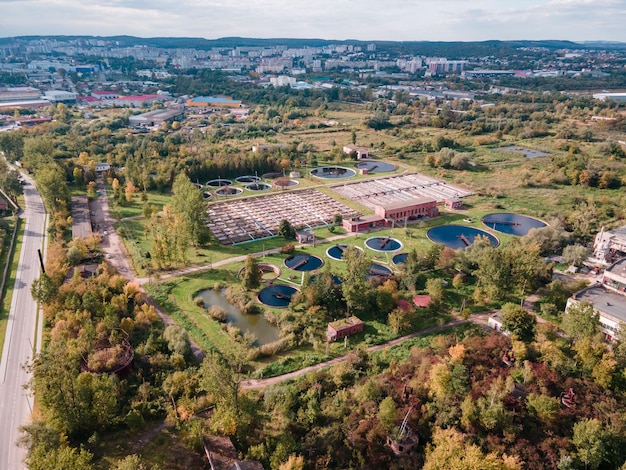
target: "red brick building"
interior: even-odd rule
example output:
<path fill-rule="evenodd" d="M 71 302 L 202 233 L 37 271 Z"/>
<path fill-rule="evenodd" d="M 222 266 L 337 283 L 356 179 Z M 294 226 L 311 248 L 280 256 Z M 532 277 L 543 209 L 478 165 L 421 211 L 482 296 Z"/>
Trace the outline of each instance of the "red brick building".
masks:
<path fill-rule="evenodd" d="M 437 203 L 435 199 L 424 197 L 419 198 L 413 198 L 405 200 L 391 202 L 387 204 L 383 204 L 375 206 L 375 213 L 384 219 L 397 220 L 414 219 L 426 217 L 434 217 L 438 215 Z"/>
<path fill-rule="evenodd" d="M 329 341 L 334 341 L 338 339 L 358 333 L 363 331 L 364 327 L 364 323 L 360 319 L 355 316 L 352 316 L 347 318 L 334 321 L 328 324 L 326 336 Z"/>
<path fill-rule="evenodd" d="M 373 215 L 363 216 L 343 219 L 343 228 L 348 232 L 358 232 L 367 231 L 371 229 L 382 227 L 386 227 L 386 222 L 384 218 L 374 214 Z"/>

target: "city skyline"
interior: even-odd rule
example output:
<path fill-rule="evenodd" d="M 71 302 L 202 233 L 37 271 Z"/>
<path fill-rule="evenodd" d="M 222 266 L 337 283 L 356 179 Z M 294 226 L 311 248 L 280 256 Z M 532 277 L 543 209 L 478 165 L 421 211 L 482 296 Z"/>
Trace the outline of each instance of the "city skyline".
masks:
<path fill-rule="evenodd" d="M 30 35 L 95 35 L 99 36 L 130 35 L 144 37 L 201 37 L 209 39 L 232 36 L 267 38 L 316 38 L 337 40 L 354 39 L 366 41 L 388 40 L 393 41 L 471 41 L 494 40 L 541 40 L 556 39 L 578 41 L 626 41 L 626 0 L 510 0 L 506 1 L 480 0 L 469 3 L 458 0 L 445 0 L 438 2 L 391 0 L 384 2 L 344 0 L 320 0 L 306 3 L 301 0 L 243 0 L 236 2 L 223 2 L 216 0 L 193 0 L 140 2 L 135 0 L 88 0 L 79 3 L 75 0 L 0 0 L 0 29 L 3 37 Z"/>

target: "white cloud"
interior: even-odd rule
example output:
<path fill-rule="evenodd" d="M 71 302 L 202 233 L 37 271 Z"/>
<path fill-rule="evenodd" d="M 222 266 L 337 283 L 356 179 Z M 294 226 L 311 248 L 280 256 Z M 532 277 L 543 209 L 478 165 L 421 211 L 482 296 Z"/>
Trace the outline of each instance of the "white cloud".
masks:
<path fill-rule="evenodd" d="M 1 0 L 0 35 L 5 36 L 36 34 L 70 34 L 161 36 L 186 36 L 214 38 L 228 36 L 265 37 L 306 37 L 311 38 L 381 40 L 466 40 L 515 39 L 626 40 L 626 2 L 622 0 L 478 0 L 471 2 L 456 0 L 440 0 L 436 2 L 423 0 L 211 0 L 81 0 Z"/>

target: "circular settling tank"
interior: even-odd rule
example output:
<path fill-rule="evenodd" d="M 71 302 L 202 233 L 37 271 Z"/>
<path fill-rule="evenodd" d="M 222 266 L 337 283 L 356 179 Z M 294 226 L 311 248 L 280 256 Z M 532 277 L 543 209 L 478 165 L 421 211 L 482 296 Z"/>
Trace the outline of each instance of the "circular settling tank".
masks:
<path fill-rule="evenodd" d="M 288 257 L 284 262 L 287 267 L 293 270 L 298 271 L 312 271 L 319 268 L 323 265 L 323 260 L 317 256 L 306 254 L 300 254 Z"/>
<path fill-rule="evenodd" d="M 240 183 L 252 183 L 257 182 L 261 179 L 260 178 L 256 176 L 246 175 L 245 176 L 241 176 L 236 178 L 236 181 Z"/>
<path fill-rule="evenodd" d="M 482 222 L 488 227 L 499 232 L 513 235 L 522 236 L 526 235 L 532 228 L 541 228 L 547 226 L 547 224 L 541 220 L 526 216 L 512 213 L 493 213 L 483 217 Z"/>
<path fill-rule="evenodd" d="M 399 240 L 389 237 L 376 236 L 378 237 L 371 237 L 365 241 L 365 245 L 369 248 L 375 251 L 384 252 L 389 252 L 396 251 L 402 248 L 402 244 Z"/>
<path fill-rule="evenodd" d="M 365 169 L 370 173 L 377 173 L 390 172 L 396 170 L 397 166 L 391 163 L 378 161 L 367 160 L 369 161 L 362 161 L 356 164 L 355 166 L 358 170 Z"/>
<path fill-rule="evenodd" d="M 273 280 L 277 278 L 282 274 L 280 268 L 272 264 L 266 263 L 258 263 L 258 268 L 261 274 L 261 278 L 264 280 Z M 244 271 L 246 267 L 242 267 L 238 272 L 238 276 L 241 278 Z"/>
<path fill-rule="evenodd" d="M 284 187 L 291 187 L 299 185 L 299 181 L 294 180 L 290 179 L 282 180 L 282 182 L 279 178 L 274 184 L 275 186 Z"/>
<path fill-rule="evenodd" d="M 228 186 L 232 184 L 232 180 L 222 179 L 215 179 L 206 182 L 206 186 L 219 187 L 224 186 Z"/>
<path fill-rule="evenodd" d="M 219 196 L 235 196 L 240 194 L 244 191 L 240 188 L 237 188 L 228 186 L 215 190 L 215 194 Z"/>
<path fill-rule="evenodd" d="M 258 300 L 264 304 L 273 307 L 287 307 L 291 301 L 292 296 L 297 292 L 297 289 L 291 286 L 276 284 L 277 285 L 272 285 L 261 290 L 258 295 Z"/>
<path fill-rule="evenodd" d="M 310 173 L 314 176 L 319 178 L 328 179 L 340 179 L 351 178 L 356 175 L 356 171 L 348 168 L 336 166 L 325 166 L 314 168 Z"/>
<path fill-rule="evenodd" d="M 345 251 L 349 245 L 345 244 L 336 244 L 326 250 L 326 254 L 329 258 L 340 261 L 343 260 L 343 255 Z M 353 245 L 357 249 L 358 255 L 363 251 L 362 248 Z"/>
<path fill-rule="evenodd" d="M 394 255 L 392 259 L 392 261 L 395 265 L 404 264 L 405 264 L 408 257 L 408 253 L 399 253 L 395 255 Z"/>
<path fill-rule="evenodd" d="M 459 225 L 443 225 L 430 229 L 427 233 L 428 238 L 433 242 L 443 244 L 448 247 L 454 249 L 463 249 L 473 244 L 475 238 L 479 235 L 487 237 L 493 246 L 496 247 L 499 245 L 499 240 L 491 234 L 483 230 Z"/>
<path fill-rule="evenodd" d="M 271 189 L 271 185 L 266 183 L 252 182 L 254 183 L 246 184 L 245 188 L 250 191 L 265 191 Z"/>
<path fill-rule="evenodd" d="M 391 269 L 387 267 L 377 263 L 371 264 L 367 275 L 365 276 L 369 279 L 373 277 L 390 277 L 393 273 Z"/>

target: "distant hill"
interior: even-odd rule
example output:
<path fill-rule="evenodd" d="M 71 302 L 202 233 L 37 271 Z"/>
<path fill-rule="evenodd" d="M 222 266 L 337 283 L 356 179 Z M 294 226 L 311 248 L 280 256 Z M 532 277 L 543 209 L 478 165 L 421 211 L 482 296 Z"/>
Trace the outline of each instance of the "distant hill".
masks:
<path fill-rule="evenodd" d="M 374 42 L 379 48 L 392 53 L 432 56 L 444 56 L 450 58 L 458 58 L 482 56 L 505 56 L 510 54 L 521 47 L 536 48 L 542 48 L 550 50 L 563 49 L 609 49 L 626 48 L 626 43 L 595 41 L 578 43 L 570 41 L 560 40 L 524 41 L 501 41 L 497 40 L 473 42 L 392 41 L 329 40 L 316 38 L 305 39 L 289 38 L 254 38 L 228 37 L 216 39 L 181 37 L 165 37 L 143 38 L 131 36 L 58 36 L 22 36 L 10 38 L 0 38 L 0 44 L 5 44 L 16 39 L 25 40 L 52 39 L 63 41 L 72 40 L 89 40 L 98 39 L 117 42 L 121 46 L 130 47 L 140 45 L 151 46 L 163 48 L 185 48 L 208 49 L 216 47 L 266 47 L 278 45 L 296 48 L 308 46 L 313 47 L 336 44 L 348 44 L 365 46 Z"/>

